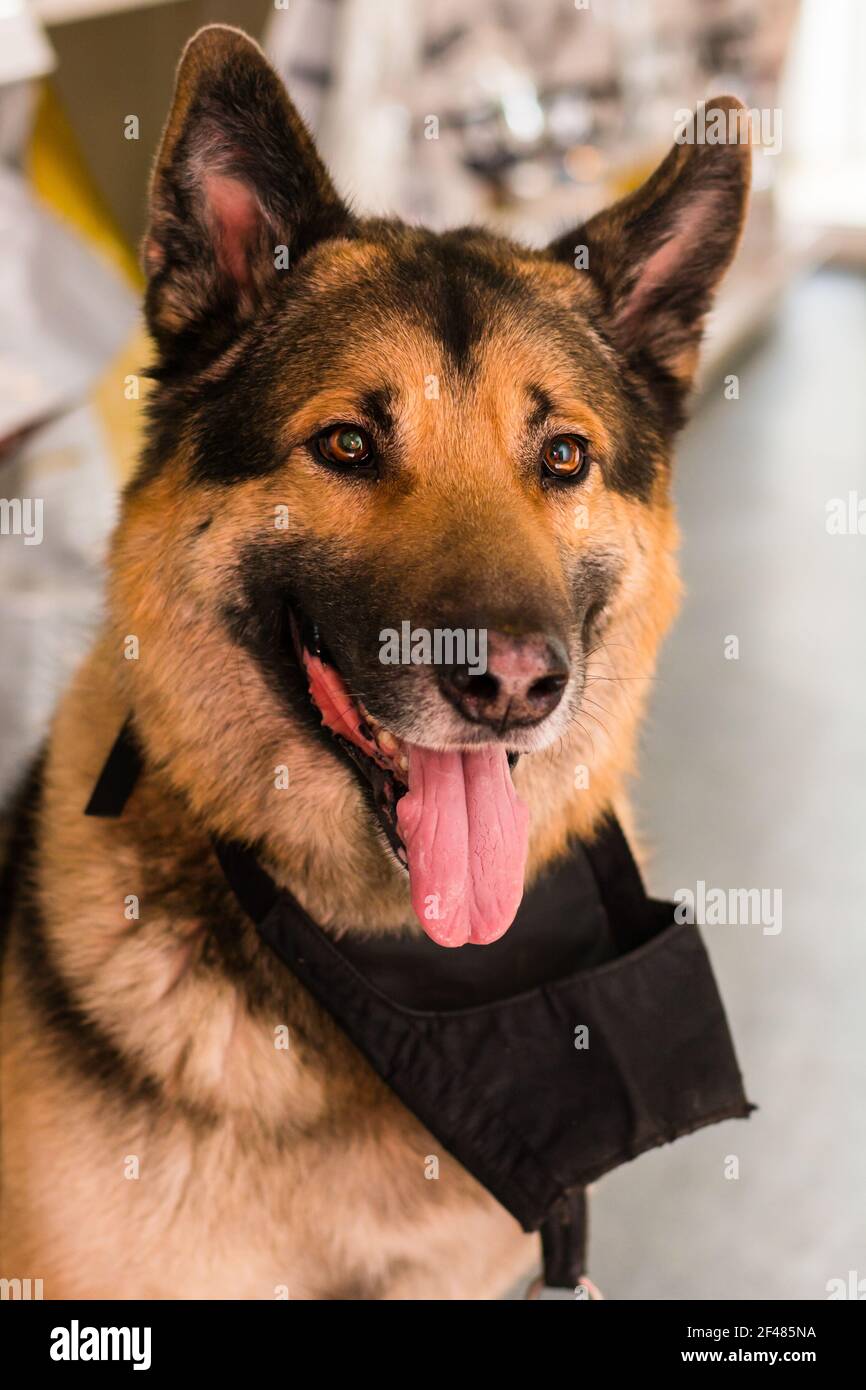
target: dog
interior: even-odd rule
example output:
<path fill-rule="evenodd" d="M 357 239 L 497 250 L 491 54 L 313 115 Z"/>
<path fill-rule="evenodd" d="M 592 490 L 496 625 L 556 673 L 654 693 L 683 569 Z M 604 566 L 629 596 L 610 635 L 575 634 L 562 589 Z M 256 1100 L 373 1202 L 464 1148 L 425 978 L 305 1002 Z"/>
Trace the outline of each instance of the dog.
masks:
<path fill-rule="evenodd" d="M 627 784 L 658 647 L 678 608 L 677 533 L 670 492 L 672 442 L 684 419 L 706 312 L 741 235 L 749 183 L 749 142 L 681 139 L 639 190 L 538 250 L 473 227 L 442 233 L 354 214 L 338 194 L 278 76 L 244 33 L 215 25 L 187 44 L 151 184 L 145 310 L 156 353 L 146 446 L 124 498 L 110 553 L 105 619 L 92 650 L 59 704 L 43 754 L 19 800 L 11 835 L 2 993 L 2 1276 L 40 1278 L 49 1299 L 495 1299 L 533 1268 L 538 1243 L 447 1153 L 435 1182 L 424 1179 L 434 1141 L 257 935 L 228 890 L 212 850 L 214 835 L 253 845 L 273 876 L 332 934 L 425 931 L 444 949 L 491 942 L 508 929 L 522 891 L 613 809 L 628 826 Z M 97 820 L 82 813 L 119 729 L 131 718 L 143 769 L 122 816 Z M 481 634 L 474 666 L 453 639 Z M 429 656 L 436 633 L 453 641 L 438 662 Z M 709 106 L 735 116 L 741 103 L 725 96 Z"/>

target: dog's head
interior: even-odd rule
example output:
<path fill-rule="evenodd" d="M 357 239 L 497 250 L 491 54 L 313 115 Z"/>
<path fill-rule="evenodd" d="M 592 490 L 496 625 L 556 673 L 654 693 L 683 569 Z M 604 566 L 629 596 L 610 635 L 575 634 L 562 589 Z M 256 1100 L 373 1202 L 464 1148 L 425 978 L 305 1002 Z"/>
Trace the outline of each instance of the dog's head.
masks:
<path fill-rule="evenodd" d="M 579 801 L 602 811 L 629 759 L 635 713 L 677 598 L 668 465 L 712 291 L 737 243 L 748 189 L 748 144 L 679 143 L 640 190 L 538 252 L 471 227 L 443 234 L 353 215 L 338 195 L 284 89 L 256 46 L 235 30 L 208 28 L 187 47 L 153 180 L 146 250 L 148 321 L 159 352 L 148 449 L 126 499 L 115 550 L 113 601 L 116 622 L 141 638 L 131 697 L 141 731 L 200 813 L 223 832 L 296 847 L 317 800 L 348 857 L 398 884 L 408 857 L 414 908 L 431 935 L 447 944 L 496 938 L 510 923 L 522 890 L 528 815 L 512 784 L 511 767 L 531 810 L 533 845 L 550 848 L 580 821 Z M 730 97 L 713 106 L 739 111 Z"/>

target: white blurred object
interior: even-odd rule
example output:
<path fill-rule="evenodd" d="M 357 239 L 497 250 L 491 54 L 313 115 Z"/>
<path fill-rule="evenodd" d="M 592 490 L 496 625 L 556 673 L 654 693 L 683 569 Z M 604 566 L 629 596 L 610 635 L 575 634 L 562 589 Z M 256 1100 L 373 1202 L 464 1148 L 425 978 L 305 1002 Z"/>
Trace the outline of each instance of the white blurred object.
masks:
<path fill-rule="evenodd" d="M 115 512 L 116 490 L 111 459 L 96 412 L 91 406 L 82 406 L 34 432 L 10 456 L 0 459 L 0 497 L 39 502 L 41 543 L 27 544 L 23 535 L 0 533 L 0 646 L 3 656 L 0 690 L 0 799 L 19 776 L 44 734 L 58 696 L 90 642 L 101 607 L 102 563 Z"/>
<path fill-rule="evenodd" d="M 399 5 L 382 4 L 382 0 L 296 0 L 285 10 L 275 10 L 266 28 L 264 48 L 283 76 L 292 95 L 315 134 L 318 146 L 337 186 L 359 212 L 400 212 L 410 140 L 410 115 L 406 89 L 418 67 L 422 12 L 414 0 L 405 0 Z"/>
<path fill-rule="evenodd" d="M 38 20 L 23 0 L 0 0 L 0 87 L 42 77 L 55 68 L 55 56 Z"/>
<path fill-rule="evenodd" d="M 31 129 L 38 79 L 52 71 L 56 64 L 55 55 L 38 21 L 22 0 L 0 0 L 0 161 L 18 161 Z"/>
<path fill-rule="evenodd" d="M 137 318 L 137 302 L 118 276 L 92 253 L 87 246 L 37 203 L 23 179 L 12 170 L 0 168 L 0 305 L 0 447 L 3 440 L 78 403 L 131 334 Z"/>
<path fill-rule="evenodd" d="M 866 6 L 861 0 L 805 0 L 781 98 L 785 118 L 781 189 L 781 204 L 784 215 L 793 221 L 850 230 L 860 234 L 845 239 L 851 249 L 858 245 L 861 260 L 866 254 Z"/>

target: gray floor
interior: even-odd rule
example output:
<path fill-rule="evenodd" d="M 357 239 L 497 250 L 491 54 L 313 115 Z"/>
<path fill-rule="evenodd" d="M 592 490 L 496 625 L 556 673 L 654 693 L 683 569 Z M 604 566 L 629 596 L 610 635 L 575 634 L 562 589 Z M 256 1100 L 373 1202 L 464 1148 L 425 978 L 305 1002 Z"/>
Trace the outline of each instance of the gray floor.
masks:
<path fill-rule="evenodd" d="M 781 888 L 784 924 L 779 935 L 763 935 L 760 926 L 709 926 L 703 930 L 727 1005 L 750 1097 L 761 1109 L 747 1122 L 728 1122 L 641 1158 L 600 1182 L 594 1194 L 591 1273 L 608 1297 L 620 1299 L 826 1298 L 829 1279 L 866 1278 L 866 854 L 866 639 L 866 535 L 828 535 L 825 504 L 854 490 L 866 499 L 866 280 L 843 272 L 826 271 L 792 290 L 769 336 L 731 369 L 740 375 L 740 400 L 724 400 L 721 385 L 708 391 L 682 442 L 677 486 L 688 597 L 680 622 L 665 651 L 645 741 L 639 797 L 643 827 L 653 848 L 649 885 L 659 895 L 696 885 Z M 739 637 L 739 660 L 725 660 L 724 641 L 730 634 Z M 725 1178 L 726 1156 L 739 1158 L 739 1179 Z"/>

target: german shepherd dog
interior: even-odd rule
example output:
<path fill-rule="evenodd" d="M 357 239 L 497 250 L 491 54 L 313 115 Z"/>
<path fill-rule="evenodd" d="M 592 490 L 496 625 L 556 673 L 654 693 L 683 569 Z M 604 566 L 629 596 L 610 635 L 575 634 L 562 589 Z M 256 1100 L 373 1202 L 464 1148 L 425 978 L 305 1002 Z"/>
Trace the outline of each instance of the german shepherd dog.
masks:
<path fill-rule="evenodd" d="M 445 1155 L 437 1182 L 424 1180 L 432 1139 L 258 936 L 229 891 L 212 849 L 214 836 L 245 843 L 326 931 L 376 934 L 426 930 L 443 948 L 492 941 L 509 927 L 523 889 L 612 809 L 629 825 L 623 797 L 658 645 L 679 603 L 669 463 L 712 294 L 737 245 L 749 189 L 749 142 L 679 140 L 643 187 L 539 251 L 472 227 L 444 233 L 355 215 L 338 195 L 281 83 L 257 46 L 238 30 L 210 26 L 187 45 L 151 185 L 145 313 L 156 351 L 147 443 L 113 536 L 104 627 L 56 712 L 45 751 L 15 814 L 2 991 L 2 1277 L 41 1277 L 46 1298 L 494 1299 L 532 1268 L 538 1246 L 474 1179 Z M 129 716 L 144 768 L 121 817 L 97 820 L 82 813 L 114 739 Z M 383 633 L 484 634 L 487 660 L 383 660 Z M 741 103 L 724 97 L 708 104 L 738 120 Z"/>

